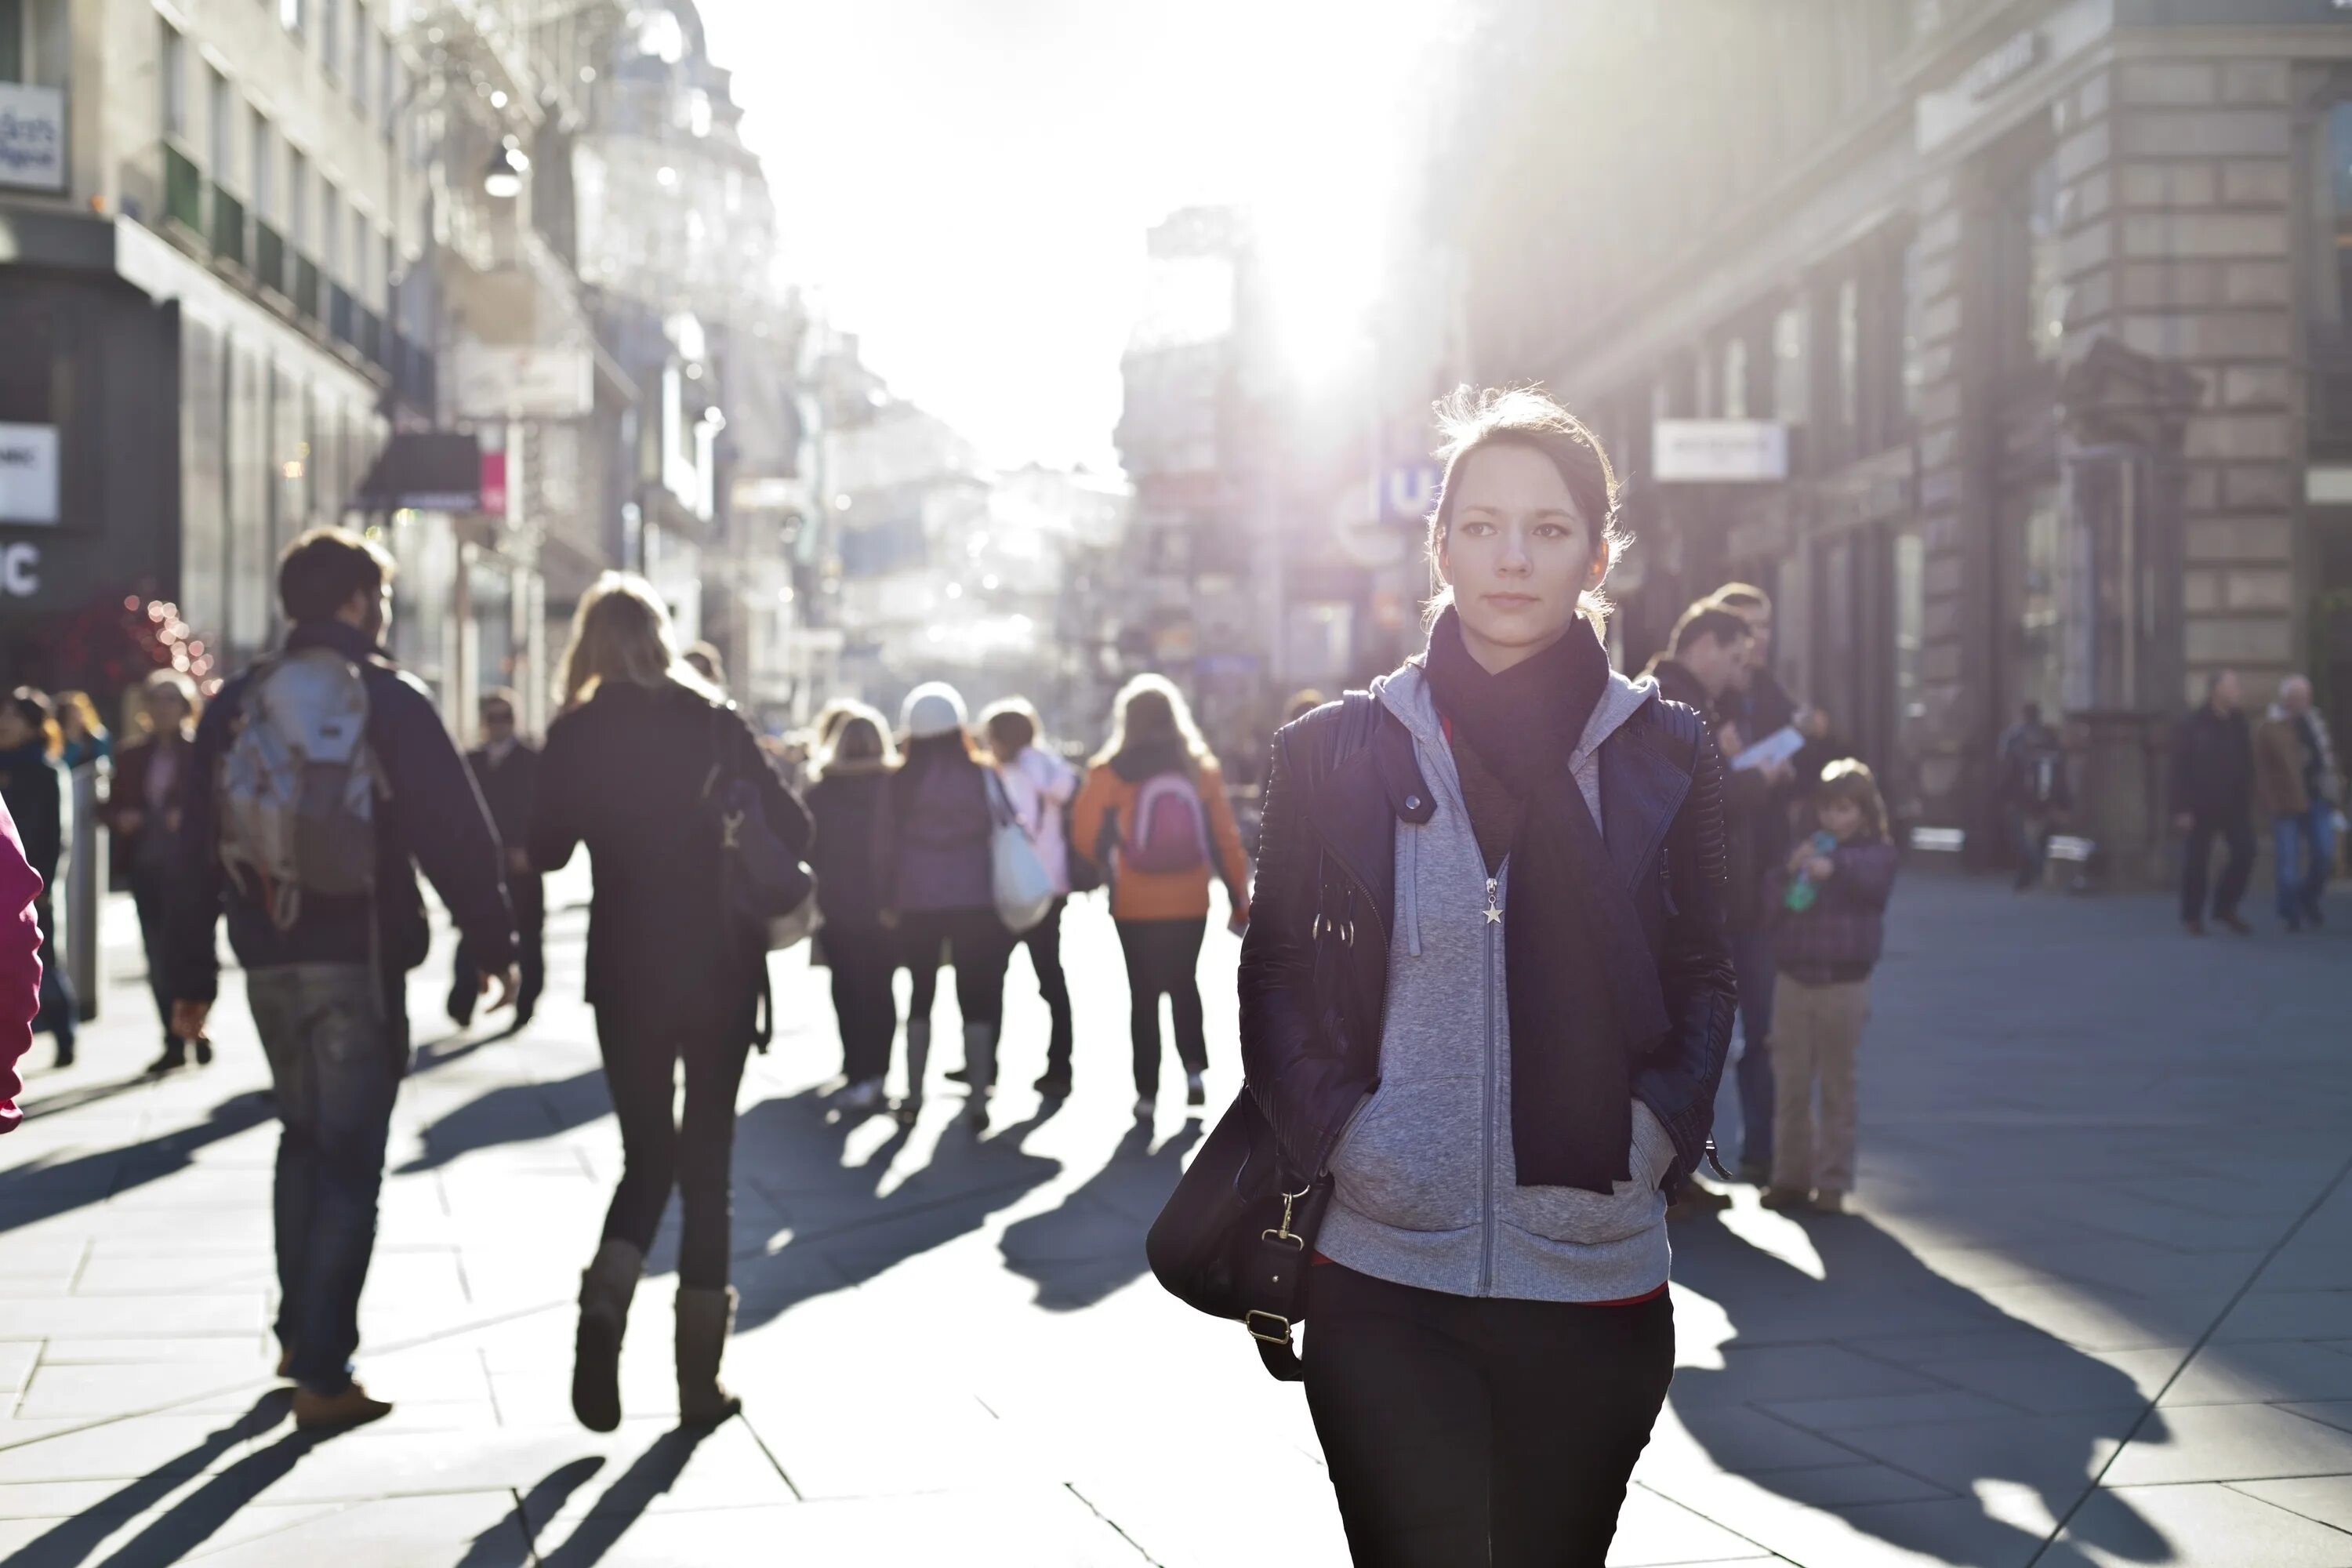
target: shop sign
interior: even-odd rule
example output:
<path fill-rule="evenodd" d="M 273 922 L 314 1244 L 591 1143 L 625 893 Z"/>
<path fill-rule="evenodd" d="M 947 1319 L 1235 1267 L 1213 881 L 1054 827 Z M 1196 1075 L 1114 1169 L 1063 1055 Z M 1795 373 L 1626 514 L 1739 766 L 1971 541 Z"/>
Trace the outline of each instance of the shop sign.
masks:
<path fill-rule="evenodd" d="M 1788 478 L 1788 434 L 1786 426 L 1773 421 L 1716 419 L 1664 419 L 1654 425 L 1653 473 L 1657 482 L 1720 483 L 1778 482 Z"/>
<path fill-rule="evenodd" d="M 1971 64 L 1960 76 L 1957 84 L 1961 97 L 1970 102 L 1982 102 L 2032 68 L 2042 58 L 2042 37 L 2038 30 L 2030 29 L 2018 33 Z"/>
<path fill-rule="evenodd" d="M 16 83 L 0 83 L 0 186 L 57 192 L 67 188 L 65 159 L 66 98 L 62 89 Z"/>
<path fill-rule="evenodd" d="M 37 546 L 29 542 L 16 542 L 0 547 L 0 597 L 32 597 L 40 590 L 39 574 L 40 553 Z"/>
<path fill-rule="evenodd" d="M 0 522 L 51 526 L 59 522 L 59 458 L 58 428 L 49 425 L 0 424 Z"/>
<path fill-rule="evenodd" d="M 479 510 L 492 516 L 504 517 L 508 510 L 507 454 L 502 450 L 483 450 L 480 457 Z"/>
<path fill-rule="evenodd" d="M 483 420 L 507 418 L 562 420 L 584 416 L 593 409 L 593 352 L 584 345 L 506 345 L 468 339 L 457 342 L 450 357 L 451 396 L 457 414 L 463 418 Z"/>

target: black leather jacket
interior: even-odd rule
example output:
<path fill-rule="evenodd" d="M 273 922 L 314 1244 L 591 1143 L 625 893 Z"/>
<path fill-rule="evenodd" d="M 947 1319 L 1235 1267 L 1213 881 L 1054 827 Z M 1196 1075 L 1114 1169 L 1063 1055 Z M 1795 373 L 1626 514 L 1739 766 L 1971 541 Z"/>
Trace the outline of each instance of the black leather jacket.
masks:
<path fill-rule="evenodd" d="M 1358 1106 L 1377 1087 L 1395 903 L 1395 823 L 1427 823 L 1434 807 L 1408 731 L 1396 716 L 1380 708 L 1367 745 L 1339 761 L 1345 714 L 1334 702 L 1278 732 L 1264 802 L 1258 882 L 1239 970 L 1240 1032 L 1247 1084 L 1275 1130 L 1289 1174 L 1319 1175 Z M 1653 700 L 1601 745 L 1599 755 L 1606 848 L 1631 888 L 1666 1000 L 1671 1026 L 1632 1064 L 1633 1089 L 1669 1131 L 1678 1153 L 1665 1187 L 1671 1194 L 1704 1158 L 1736 1009 L 1736 982 L 1724 927 L 1725 850 L 1722 763 L 1697 713 L 1684 705 Z"/>

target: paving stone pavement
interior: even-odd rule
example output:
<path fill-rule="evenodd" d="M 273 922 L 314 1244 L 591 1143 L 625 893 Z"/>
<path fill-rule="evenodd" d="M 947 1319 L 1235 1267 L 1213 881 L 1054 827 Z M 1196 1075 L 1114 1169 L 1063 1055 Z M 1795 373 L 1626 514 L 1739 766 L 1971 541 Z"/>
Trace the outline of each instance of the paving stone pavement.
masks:
<path fill-rule="evenodd" d="M 572 1298 L 619 1162 L 580 985 L 585 913 L 567 883 L 551 924 L 551 1004 L 520 1039 L 440 1038 L 437 968 L 417 977 L 420 1061 L 401 1099 L 364 1319 L 363 1376 L 399 1407 L 381 1425 L 324 1440 L 295 1436 L 270 1370 L 269 1115 L 259 1054 L 234 988 L 219 1009 L 220 1061 L 159 1083 L 137 1077 L 154 1043 L 125 910 L 109 913 L 113 980 L 78 1068 L 33 1073 L 28 1121 L 0 1152 L 0 1564 L 434 1565 L 709 1563 L 1328 1564 L 1346 1554 L 1300 1393 L 1267 1380 L 1235 1329 L 1191 1315 L 1149 1282 L 1139 1237 L 1203 1128 L 1176 1105 L 1130 1124 L 1122 975 L 1107 918 L 1083 900 L 1067 928 L 1080 1026 L 1079 1093 L 1056 1111 L 1016 1087 L 981 1136 L 954 1123 L 961 1098 L 939 1083 L 918 1126 L 837 1118 L 823 1095 L 838 1058 L 821 981 L 797 954 L 776 962 L 782 1035 L 746 1077 L 738 1143 L 737 1277 L 745 1302 L 728 1370 L 748 1413 L 702 1436 L 675 1430 L 667 1343 L 674 1232 L 657 1248 L 623 1359 L 627 1422 L 605 1437 L 578 1429 L 566 1404 Z M 2352 1568 L 2352 901 L 2320 935 L 2189 942 L 2157 899 L 2016 899 L 2003 888 L 1916 873 L 1900 886 L 1865 1051 L 1859 1212 L 1798 1222 L 1753 1205 L 1676 1231 L 1677 1381 L 1628 1501 L 1612 1564 L 2191 1564 L 2205 1568 Z M 1229 938 L 1204 953 L 1217 1100 L 1236 1087 Z M 1016 958 L 1005 1076 L 1024 1085 L 1040 1065 L 1044 1014 Z"/>

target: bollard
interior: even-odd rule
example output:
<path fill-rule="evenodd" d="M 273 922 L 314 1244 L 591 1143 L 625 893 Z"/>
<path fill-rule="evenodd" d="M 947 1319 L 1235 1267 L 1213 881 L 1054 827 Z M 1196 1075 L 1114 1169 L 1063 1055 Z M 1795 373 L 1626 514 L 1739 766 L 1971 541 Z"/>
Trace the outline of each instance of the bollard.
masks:
<path fill-rule="evenodd" d="M 106 841 L 99 825 L 102 760 L 79 764 L 71 773 L 70 822 L 66 874 L 63 956 L 77 999 L 79 1017 L 84 1024 L 97 1019 L 101 992 L 102 945 L 100 923 L 107 890 Z"/>

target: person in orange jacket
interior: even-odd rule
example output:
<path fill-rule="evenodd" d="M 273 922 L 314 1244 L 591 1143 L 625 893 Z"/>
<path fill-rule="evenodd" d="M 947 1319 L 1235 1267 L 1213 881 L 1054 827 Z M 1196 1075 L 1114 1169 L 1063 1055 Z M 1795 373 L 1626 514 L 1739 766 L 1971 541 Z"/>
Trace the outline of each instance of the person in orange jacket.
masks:
<path fill-rule="evenodd" d="M 1177 688 L 1160 676 L 1142 675 L 1129 683 L 1116 700 L 1112 737 L 1094 760 L 1073 810 L 1073 847 L 1102 868 L 1110 882 L 1112 912 L 1124 954 L 1131 994 L 1131 1035 L 1139 1120 L 1150 1117 L 1156 1109 L 1161 1054 L 1158 1004 L 1162 994 L 1170 998 L 1180 1059 L 1186 1072 L 1188 1106 L 1205 1105 L 1206 1045 L 1196 972 L 1211 906 L 1210 882 L 1221 879 L 1228 890 L 1232 929 L 1238 932 L 1248 921 L 1250 869 L 1219 769 Z"/>

